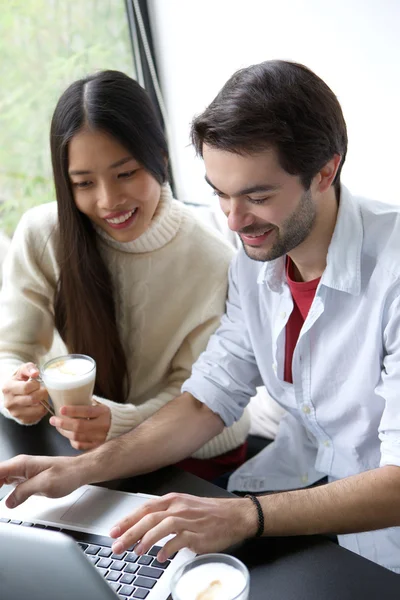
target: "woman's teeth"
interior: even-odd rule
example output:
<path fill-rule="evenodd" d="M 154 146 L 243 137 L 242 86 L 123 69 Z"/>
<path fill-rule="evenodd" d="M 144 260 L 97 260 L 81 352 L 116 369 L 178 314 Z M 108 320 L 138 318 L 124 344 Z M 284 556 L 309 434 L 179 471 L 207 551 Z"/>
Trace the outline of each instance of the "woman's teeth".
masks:
<path fill-rule="evenodd" d="M 119 217 L 116 217 L 112 219 L 104 219 L 109 223 L 114 224 L 118 224 L 122 223 L 126 221 L 135 213 L 137 209 L 135 207 L 135 209 L 128 213 L 126 213 Z"/>

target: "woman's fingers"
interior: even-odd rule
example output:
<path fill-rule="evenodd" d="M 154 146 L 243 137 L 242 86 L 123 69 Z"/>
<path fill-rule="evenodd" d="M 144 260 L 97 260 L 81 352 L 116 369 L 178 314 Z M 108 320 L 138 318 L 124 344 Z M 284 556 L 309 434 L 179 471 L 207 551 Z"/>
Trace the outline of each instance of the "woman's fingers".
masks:
<path fill-rule="evenodd" d="M 95 419 L 100 417 L 108 412 L 110 410 L 107 406 L 98 404 L 100 405 L 87 405 L 65 406 L 61 407 L 60 413 L 62 416 L 67 417 L 71 419 L 75 418 L 86 419 Z"/>
<path fill-rule="evenodd" d="M 27 381 L 13 380 L 9 380 L 3 387 L 3 394 L 18 397 L 18 396 L 29 395 L 33 393 L 40 389 L 40 384 L 37 380 Z"/>
<path fill-rule="evenodd" d="M 27 380 L 31 377 L 37 377 L 39 374 L 39 370 L 36 364 L 32 363 L 33 362 L 29 362 L 20 366 L 20 367 L 14 375 L 13 377 L 17 379 Z"/>
<path fill-rule="evenodd" d="M 70 443 L 73 448 L 77 450 L 84 451 L 93 449 L 99 446 L 101 444 L 96 442 L 91 443 L 81 442 L 76 442 L 70 439 Z"/>
<path fill-rule="evenodd" d="M 62 416 L 53 416 L 50 420 L 50 424 L 56 427 L 61 434 L 72 442 L 78 443 L 79 447 L 72 445 L 78 449 L 88 449 L 96 447 L 105 441 L 111 424 L 111 412 L 108 406 L 64 406 L 61 410 Z M 79 417 L 71 417 L 65 416 L 65 413 L 79 415 L 88 415 Z"/>
<path fill-rule="evenodd" d="M 14 417 L 26 425 L 36 423 L 41 419 L 47 414 L 47 410 L 41 405 L 38 405 L 30 407 L 23 407 L 10 411 Z"/>
<path fill-rule="evenodd" d="M 92 444 L 99 445 L 101 442 L 99 434 L 86 432 L 78 433 L 60 428 L 56 427 L 57 431 L 62 435 L 71 441 L 76 442 L 87 444 Z"/>

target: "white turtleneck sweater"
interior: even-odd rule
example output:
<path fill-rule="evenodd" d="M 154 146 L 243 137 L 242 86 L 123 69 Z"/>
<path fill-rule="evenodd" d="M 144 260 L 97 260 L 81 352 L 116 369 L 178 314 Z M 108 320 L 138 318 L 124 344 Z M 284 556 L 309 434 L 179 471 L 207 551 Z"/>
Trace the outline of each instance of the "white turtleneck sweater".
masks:
<path fill-rule="evenodd" d="M 206 346 L 210 336 L 217 327 L 225 306 L 228 267 L 234 250 L 216 233 L 197 220 L 193 212 L 172 197 L 169 185 L 162 186 L 160 202 L 149 228 L 136 241 L 125 243 L 117 242 L 97 227 L 99 249 L 111 275 L 116 296 L 117 321 L 131 379 L 131 388 L 125 405 L 118 404 L 109 399 L 96 398 L 111 408 L 111 425 L 107 439 L 120 435 L 137 426 L 180 393 L 181 386 L 191 373 L 192 365 Z M 57 238 L 57 208 L 55 202 L 30 209 L 20 220 L 4 265 L 3 285 L 0 295 L 0 389 L 21 364 L 31 361 L 40 365 L 44 359 L 67 352 L 55 330 L 53 300 L 59 273 L 55 250 Z M 249 429 L 249 418 L 247 412 L 239 421 L 216 437 L 193 455 L 197 458 L 210 458 L 232 450 L 245 442 Z M 3 397 L 0 391 L 0 411 L 12 418 L 3 404 Z"/>

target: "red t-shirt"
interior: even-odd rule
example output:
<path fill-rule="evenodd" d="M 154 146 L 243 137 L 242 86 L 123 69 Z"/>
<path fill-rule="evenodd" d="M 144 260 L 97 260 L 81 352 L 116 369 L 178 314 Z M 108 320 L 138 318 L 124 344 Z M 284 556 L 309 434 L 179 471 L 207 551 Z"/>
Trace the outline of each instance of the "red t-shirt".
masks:
<path fill-rule="evenodd" d="M 286 382 L 293 383 L 292 378 L 292 362 L 293 354 L 302 327 L 311 306 L 320 278 L 315 279 L 309 282 L 297 282 L 293 280 L 293 263 L 289 257 L 287 257 L 286 270 L 287 280 L 293 299 L 294 307 L 286 326 L 285 356 L 284 379 Z"/>

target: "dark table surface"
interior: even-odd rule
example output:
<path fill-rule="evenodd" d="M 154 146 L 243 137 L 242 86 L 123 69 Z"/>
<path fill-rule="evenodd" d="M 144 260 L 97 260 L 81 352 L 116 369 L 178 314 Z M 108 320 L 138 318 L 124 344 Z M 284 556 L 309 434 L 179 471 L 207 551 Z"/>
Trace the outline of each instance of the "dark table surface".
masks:
<path fill-rule="evenodd" d="M 251 578 L 250 600 L 370 600 L 375 599 L 400 600 L 400 577 L 393 573 L 342 548 L 328 539 L 320 536 L 311 537 L 267 538 L 247 541 L 228 551 L 243 561 L 250 570 Z M 0 462 L 17 454 L 72 455 L 79 454 L 72 449 L 68 441 L 43 420 L 39 425 L 28 427 L 20 426 L 0 415 Z M 232 496 L 228 492 L 203 480 L 174 467 L 169 467 L 151 474 L 107 484 L 112 487 L 128 491 L 161 494 L 176 491 L 204 496 L 227 497 Z"/>

